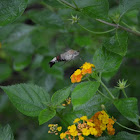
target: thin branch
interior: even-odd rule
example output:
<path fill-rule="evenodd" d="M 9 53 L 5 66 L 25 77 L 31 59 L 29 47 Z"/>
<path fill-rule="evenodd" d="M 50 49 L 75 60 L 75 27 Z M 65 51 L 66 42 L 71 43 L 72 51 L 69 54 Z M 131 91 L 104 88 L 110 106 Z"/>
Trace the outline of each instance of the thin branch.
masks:
<path fill-rule="evenodd" d="M 72 0 L 76 8 L 79 9 L 77 5 L 74 0 Z"/>
<path fill-rule="evenodd" d="M 101 22 L 110 26 L 114 26 L 113 27 L 122 29 L 126 31 L 134 34 L 138 36 L 140 36 L 140 33 L 138 32 L 136 32 L 128 28 L 122 26 L 118 24 L 115 24 L 104 21 L 100 19 L 95 19 L 100 22 Z"/>
<path fill-rule="evenodd" d="M 125 98 L 128 98 L 124 89 L 122 89 L 123 95 L 124 93 Z"/>
<path fill-rule="evenodd" d="M 78 9 L 71 4 L 64 0 L 57 0 L 58 2 L 66 6 L 75 10 L 76 10 Z"/>
<path fill-rule="evenodd" d="M 113 96 L 113 95 L 106 86 L 101 80 L 100 82 L 101 84 L 106 90 L 113 100 L 114 99 L 116 98 Z"/>
<path fill-rule="evenodd" d="M 107 31 L 102 32 L 98 32 L 92 31 L 88 29 L 83 26 L 78 22 L 78 25 L 85 30 L 91 33 L 96 34 L 103 34 L 111 32 L 115 30 L 116 28 L 111 29 Z"/>
<path fill-rule="evenodd" d="M 139 130 L 135 130 L 127 127 L 123 125 L 116 121 L 115 122 L 115 123 L 122 127 L 123 128 L 124 128 L 131 131 L 140 133 L 140 131 Z"/>
<path fill-rule="evenodd" d="M 113 100 L 111 99 L 100 91 L 101 90 L 97 90 L 100 94 L 109 100 Z"/>

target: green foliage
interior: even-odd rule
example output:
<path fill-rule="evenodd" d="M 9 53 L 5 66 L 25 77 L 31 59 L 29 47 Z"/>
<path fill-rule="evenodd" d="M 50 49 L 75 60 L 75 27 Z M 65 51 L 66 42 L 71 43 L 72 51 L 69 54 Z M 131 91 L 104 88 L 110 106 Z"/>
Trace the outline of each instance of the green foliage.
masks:
<path fill-rule="evenodd" d="M 70 87 L 66 87 L 60 90 L 56 91 L 53 95 L 51 99 L 51 101 L 54 106 L 58 106 L 59 105 L 63 102 L 64 102 L 65 98 L 66 100 L 70 94 L 71 90 L 71 85 Z"/>
<path fill-rule="evenodd" d="M 140 139 L 139 131 L 134 125 L 139 127 L 139 103 L 140 63 L 140 58 L 139 49 L 140 43 L 139 39 L 140 35 L 140 6 L 140 0 L 122 0 L 118 1 L 104 0 L 41 0 L 1 0 L 0 3 L 0 86 L 2 90 L 0 90 L 0 122 L 4 127 L 0 126 L 0 140 L 13 140 L 14 138 L 12 131 L 9 125 L 4 125 L 7 123 L 11 124 L 16 139 L 34 139 L 38 140 L 53 139 L 60 139 L 59 136 L 53 136 L 53 134 L 48 134 L 49 128 L 47 127 L 49 123 L 57 123 L 63 126 L 62 132 L 73 123 L 74 119 L 83 116 L 90 118 L 97 112 L 102 110 L 106 110 L 107 114 L 114 117 L 117 121 L 114 125 L 116 133 L 114 136 L 108 136 L 105 134 L 98 138 L 92 137 L 84 137 L 88 140 L 92 139 L 103 140 L 136 140 Z M 57 62 L 51 69 L 48 63 L 55 57 L 69 49 L 78 50 L 80 53 L 79 58 L 66 63 Z M 76 69 L 80 68 L 85 62 L 89 62 L 95 65 L 91 74 L 87 68 L 88 74 L 82 75 L 81 82 L 71 83 L 70 78 Z M 126 90 L 125 88 L 119 89 L 115 88 L 118 81 L 124 81 L 120 79 L 127 80 L 128 86 Z M 37 121 L 34 117 L 38 117 L 39 124 L 35 122 Z M 68 98 L 71 99 L 71 104 L 68 103 Z M 133 134 L 127 132 L 127 130 L 134 132 Z M 27 127 L 27 130 L 22 129 Z"/>
<path fill-rule="evenodd" d="M 120 7 L 119 5 L 120 10 L 120 14 L 121 16 L 124 15 L 127 11 L 135 9 L 140 7 L 140 1 L 138 0 L 132 0 L 134 1 L 128 0 L 120 0 Z"/>
<path fill-rule="evenodd" d="M 40 125 L 43 124 L 51 119 L 56 115 L 56 111 L 52 109 L 47 108 L 43 110 L 42 110 L 39 115 L 39 123 Z"/>
<path fill-rule="evenodd" d="M 74 109 L 84 104 L 92 98 L 96 92 L 100 84 L 101 83 L 96 82 L 92 82 L 88 81 L 90 82 L 85 82 L 81 83 L 75 87 L 72 93 L 72 102 Z"/>
<path fill-rule="evenodd" d="M 35 85 L 23 84 L 19 84 L 17 85 L 9 86 L 5 87 L 1 87 L 6 93 L 11 101 L 18 110 L 24 114 L 28 116 L 38 116 L 41 110 L 43 110 L 45 107 L 44 102 L 46 103 L 50 102 L 50 98 L 48 93 L 42 88 Z"/>
<path fill-rule="evenodd" d="M 0 19 L 0 26 L 2 26 L 10 23 L 17 19 L 24 11 L 27 5 L 28 0 L 20 0 L 16 1 L 6 0 L 1 0 L 0 3 L 0 16 L 1 14 Z"/>
<path fill-rule="evenodd" d="M 106 19 L 108 17 L 108 13 L 109 5 L 107 0 L 86 0 L 88 1 L 82 0 L 76 0 L 75 2 L 77 3 L 78 7 L 79 8 L 80 8 L 82 13 L 92 18 L 97 18 Z"/>
<path fill-rule="evenodd" d="M 114 71 L 118 69 L 122 61 L 122 57 L 119 55 L 111 52 L 106 49 L 107 48 L 101 47 L 103 48 L 100 48 L 96 51 L 94 56 L 93 58 L 93 62 L 95 65 L 96 69 L 100 72 L 110 72 Z"/>
<path fill-rule="evenodd" d="M 132 139 L 134 140 L 138 140 L 140 135 L 134 135 L 124 131 L 121 132 L 120 132 L 115 136 L 109 136 L 98 138 L 96 139 L 99 140 L 132 140 Z M 90 138 L 89 138 L 86 140 L 95 140 Z"/>
<path fill-rule="evenodd" d="M 29 14 L 29 18 L 30 18 L 36 23 L 40 25 L 46 26 L 48 28 L 57 28 L 63 25 L 63 22 L 58 14 L 52 13 L 51 11 L 47 10 L 43 10 L 41 11 L 34 11 L 27 13 Z"/>
<path fill-rule="evenodd" d="M 14 137 L 10 126 L 8 125 L 7 125 L 3 127 L 1 125 L 0 128 L 0 140 L 14 140 Z"/>
<path fill-rule="evenodd" d="M 11 73 L 12 71 L 8 64 L 1 63 L 0 66 L 1 67 L 0 70 L 0 82 L 1 82 L 5 80 L 11 76 Z"/>
<path fill-rule="evenodd" d="M 108 50 L 117 54 L 122 55 L 120 56 L 125 56 L 127 52 L 127 41 L 128 37 L 126 32 L 122 31 L 116 31 L 116 32 L 115 36 L 114 36 L 109 39 L 104 43 L 104 47 Z"/>
<path fill-rule="evenodd" d="M 121 114 L 129 120 L 133 122 L 138 125 L 139 125 L 139 117 L 138 106 L 137 99 L 135 98 L 123 98 L 125 99 L 121 99 L 114 101 L 114 104 Z"/>

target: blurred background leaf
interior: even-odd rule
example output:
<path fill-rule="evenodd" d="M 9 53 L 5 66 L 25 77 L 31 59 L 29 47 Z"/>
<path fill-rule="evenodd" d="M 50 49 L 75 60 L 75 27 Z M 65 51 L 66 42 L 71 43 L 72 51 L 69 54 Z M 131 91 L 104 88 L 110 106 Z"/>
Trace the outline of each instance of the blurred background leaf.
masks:
<path fill-rule="evenodd" d="M 83 9 L 82 13 L 75 11 L 61 4 L 57 1 L 51 0 L 44 0 L 40 1 L 36 0 L 20 0 L 16 1 L 2 0 L 0 2 L 0 71 L 0 85 L 4 86 L 17 84 L 18 83 L 33 83 L 44 88 L 51 96 L 58 90 L 70 85 L 71 84 L 70 77 L 73 72 L 82 65 L 85 61 L 94 63 L 98 70 L 102 71 L 102 66 L 106 70 L 102 72 L 103 80 L 113 93 L 115 97 L 123 98 L 121 91 L 113 90 L 114 86 L 116 86 L 119 79 L 126 79 L 130 85 L 126 90 L 127 95 L 130 97 L 134 97 L 140 100 L 139 92 L 140 88 L 139 84 L 140 82 L 140 42 L 139 37 L 129 33 L 128 34 L 119 30 L 106 34 L 96 35 L 98 34 L 92 34 L 84 30 L 76 24 L 71 24 L 70 20 L 72 15 L 80 17 L 79 23 L 90 30 L 95 31 L 106 31 L 113 28 L 95 20 L 95 18 L 100 18 L 104 20 L 125 26 L 123 22 L 128 24 L 133 29 L 140 30 L 140 21 L 139 0 L 130 1 L 130 0 L 118 0 L 113 1 L 111 0 L 77 0 L 75 1 L 79 8 Z M 28 117 L 20 113 L 12 104 L 4 92 L 0 89 L 0 123 L 4 126 L 9 123 L 16 139 L 17 140 L 23 140 L 28 139 L 35 140 L 58 139 L 60 137 L 48 134 L 48 123 L 57 123 L 66 129 L 67 125 L 63 120 L 67 120 L 68 124 L 71 125 L 74 119 L 81 116 L 86 115 L 90 118 L 95 112 L 102 110 L 101 105 L 104 104 L 109 114 L 113 116 L 122 124 L 132 128 L 136 127 L 133 123 L 124 118 L 108 99 L 106 99 L 97 93 L 87 102 L 73 110 L 72 106 L 70 105 L 64 109 L 58 109 L 60 115 L 62 120 L 58 117 L 53 118 L 48 122 L 39 127 L 37 118 Z M 69 49 L 80 50 L 80 56 L 75 60 L 64 64 L 63 62 L 55 64 L 51 69 L 48 64 L 51 59 Z M 118 133 L 113 139 L 121 138 L 126 139 L 128 138 L 135 139 L 140 137 L 126 132 L 119 132 L 125 130 L 116 125 L 115 124 L 116 133 Z M 96 59 L 99 54 L 98 51 L 102 52 L 100 59 Z M 106 95 L 108 94 L 101 88 L 102 92 Z M 74 5 L 70 0 L 67 1 Z M 138 107 L 140 104 L 138 101 Z"/>

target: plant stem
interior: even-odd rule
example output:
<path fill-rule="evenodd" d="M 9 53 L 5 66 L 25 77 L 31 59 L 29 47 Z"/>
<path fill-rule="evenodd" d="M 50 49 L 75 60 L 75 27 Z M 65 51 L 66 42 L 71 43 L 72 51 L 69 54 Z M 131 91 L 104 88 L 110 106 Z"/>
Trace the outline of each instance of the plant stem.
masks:
<path fill-rule="evenodd" d="M 99 90 L 97 90 L 100 94 L 109 100 L 112 100 L 110 98 L 105 95 Z"/>
<path fill-rule="evenodd" d="M 125 97 L 128 98 L 124 89 L 122 89 L 122 91 Z"/>
<path fill-rule="evenodd" d="M 140 131 L 139 130 L 135 130 L 127 127 L 123 125 L 116 121 L 115 123 L 122 127 L 123 128 L 124 128 L 131 131 L 140 133 Z"/>
<path fill-rule="evenodd" d="M 101 85 L 103 86 L 111 97 L 112 99 L 116 99 L 115 98 L 111 92 L 109 90 L 104 83 L 100 80 Z"/>
<path fill-rule="evenodd" d="M 138 33 L 140 33 L 139 31 L 135 30 L 124 22 L 122 21 L 121 23 L 125 25 L 125 26 Z"/>
<path fill-rule="evenodd" d="M 95 32 L 88 29 L 83 26 L 78 22 L 78 25 L 82 28 L 91 33 L 96 34 L 103 34 L 114 31 L 115 30 L 117 29 L 115 28 L 114 28 L 110 30 L 102 32 Z"/>
<path fill-rule="evenodd" d="M 57 0 L 57 1 L 65 6 L 66 6 L 72 9 L 76 10 L 78 9 L 71 4 L 64 0 Z"/>
<path fill-rule="evenodd" d="M 43 1 L 41 1 L 40 4 L 41 4 L 47 8 L 51 11 L 54 12 L 53 8 L 49 5 L 48 5 Z"/>
<path fill-rule="evenodd" d="M 110 26 L 112 26 L 118 29 L 119 28 L 131 33 L 136 34 L 134 35 L 140 36 L 140 33 L 132 30 L 132 29 L 127 28 L 122 26 L 118 24 L 115 24 L 104 21 L 100 19 L 95 19 L 100 22 L 101 22 Z"/>
<path fill-rule="evenodd" d="M 69 123 L 63 119 L 63 118 L 59 112 L 57 111 L 56 113 L 59 118 L 68 126 L 69 126 Z"/>
<path fill-rule="evenodd" d="M 77 5 L 74 0 L 72 0 L 74 4 L 77 9 L 78 11 L 79 9 Z"/>

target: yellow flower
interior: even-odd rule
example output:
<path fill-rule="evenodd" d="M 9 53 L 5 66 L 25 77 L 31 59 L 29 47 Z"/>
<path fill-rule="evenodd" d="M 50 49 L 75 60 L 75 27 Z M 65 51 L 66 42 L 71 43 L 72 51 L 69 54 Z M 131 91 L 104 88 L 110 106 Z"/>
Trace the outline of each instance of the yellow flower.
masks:
<path fill-rule="evenodd" d="M 82 116 L 80 119 L 84 121 L 88 120 L 87 117 L 88 116 Z"/>
<path fill-rule="evenodd" d="M 68 129 L 70 133 L 74 132 L 76 129 L 76 127 L 74 123 L 73 125 L 69 126 Z"/>
<path fill-rule="evenodd" d="M 101 113 L 106 116 L 108 116 L 108 114 L 103 110 L 102 109 Z"/>
<path fill-rule="evenodd" d="M 84 140 L 84 136 L 83 138 L 80 134 L 80 136 L 78 136 L 78 140 Z"/>
<path fill-rule="evenodd" d="M 78 69 L 71 75 L 70 79 L 71 77 L 71 81 L 72 83 L 81 82 L 83 76 L 81 71 L 82 70 Z"/>
<path fill-rule="evenodd" d="M 81 119 L 77 118 L 72 122 L 75 123 L 76 123 L 80 121 L 80 120 Z"/>
<path fill-rule="evenodd" d="M 66 137 L 66 133 L 61 133 L 60 135 L 60 139 L 64 139 Z"/>
<path fill-rule="evenodd" d="M 87 122 L 87 125 L 91 126 L 95 126 L 95 124 L 91 122 Z"/>
<path fill-rule="evenodd" d="M 60 127 L 57 127 L 58 132 L 59 131 L 63 130 L 62 129 L 61 125 Z"/>
<path fill-rule="evenodd" d="M 106 128 L 106 124 L 101 124 L 100 126 L 101 130 L 105 130 Z"/>
<path fill-rule="evenodd" d="M 109 120 L 109 117 L 105 111 L 104 110 L 100 112 L 102 113 L 100 114 L 99 114 L 98 118 L 101 122 L 102 121 L 103 124 L 108 124 Z"/>
<path fill-rule="evenodd" d="M 73 74 L 77 76 L 81 74 L 81 71 L 82 70 L 78 69 L 74 72 L 75 73 Z"/>
<path fill-rule="evenodd" d="M 95 66 L 93 64 L 85 62 L 81 67 L 82 69 L 82 74 L 84 75 L 88 73 L 89 74 L 93 73 L 92 72 L 92 67 L 95 68 Z"/>
<path fill-rule="evenodd" d="M 91 127 L 90 129 L 89 127 L 90 133 L 90 134 L 96 136 L 98 132 L 97 131 L 96 129 Z"/>
<path fill-rule="evenodd" d="M 71 103 L 71 99 L 70 96 L 67 100 L 66 98 L 66 103 L 69 104 Z"/>
<path fill-rule="evenodd" d="M 108 124 L 109 120 L 109 117 L 104 117 L 102 120 L 103 125 L 104 124 Z"/>
<path fill-rule="evenodd" d="M 94 65 L 90 63 L 86 62 L 80 67 L 84 69 L 90 69 L 88 68 L 94 67 L 95 69 L 95 65 Z"/>
<path fill-rule="evenodd" d="M 53 127 L 55 125 L 53 124 L 49 124 L 48 127 Z"/>
<path fill-rule="evenodd" d="M 78 131 L 76 129 L 74 132 L 71 132 L 69 133 L 73 136 L 77 136 L 78 135 Z"/>
<path fill-rule="evenodd" d="M 82 134 L 86 136 L 90 135 L 90 130 L 86 128 L 83 128 L 82 130 Z"/>

